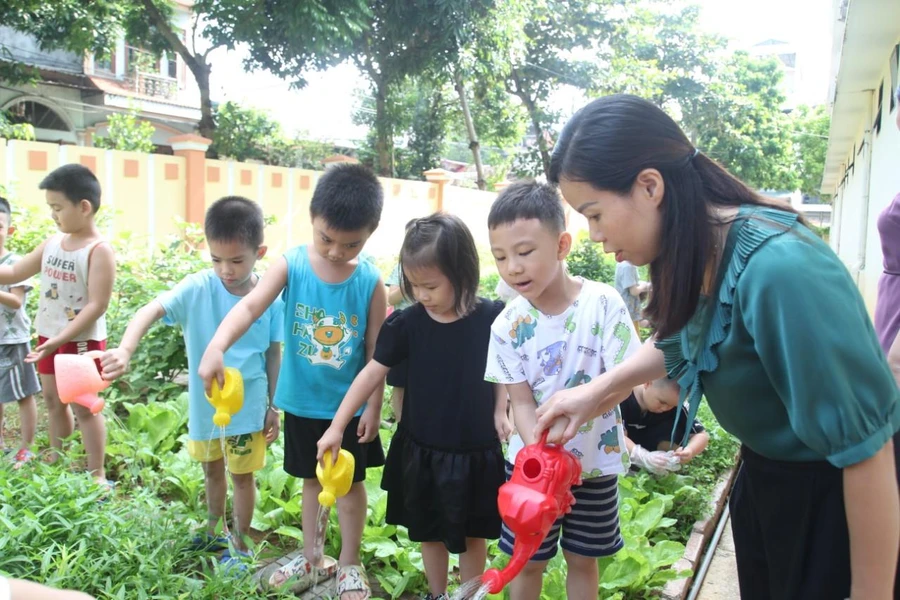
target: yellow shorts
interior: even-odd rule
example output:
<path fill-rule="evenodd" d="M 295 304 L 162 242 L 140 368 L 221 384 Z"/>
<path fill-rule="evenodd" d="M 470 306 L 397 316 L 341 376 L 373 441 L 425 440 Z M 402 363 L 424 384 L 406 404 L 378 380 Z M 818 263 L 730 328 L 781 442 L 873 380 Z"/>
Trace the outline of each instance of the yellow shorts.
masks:
<path fill-rule="evenodd" d="M 255 433 L 237 435 L 224 438 L 224 446 L 227 469 L 234 474 L 244 474 L 254 472 L 264 467 L 266 458 L 266 444 L 264 432 L 260 431 Z M 189 440 L 187 448 L 190 456 L 200 462 L 213 462 L 223 458 L 223 440 L 217 439 L 206 441 L 199 441 Z"/>

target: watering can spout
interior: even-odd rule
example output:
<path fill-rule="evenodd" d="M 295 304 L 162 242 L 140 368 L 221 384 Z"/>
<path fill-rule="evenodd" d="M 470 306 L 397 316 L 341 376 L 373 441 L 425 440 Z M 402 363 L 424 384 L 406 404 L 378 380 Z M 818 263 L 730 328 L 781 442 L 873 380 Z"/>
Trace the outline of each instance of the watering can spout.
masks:
<path fill-rule="evenodd" d="M 66 404 L 76 403 L 90 410 L 91 414 L 98 414 L 103 408 L 105 403 L 97 394 L 107 388 L 110 382 L 103 379 L 95 363 L 102 355 L 102 351 L 91 351 L 83 354 L 57 354 L 54 358 L 54 367 L 58 393 L 61 401 Z"/>
<path fill-rule="evenodd" d="M 213 417 L 213 423 L 218 427 L 225 427 L 230 424 L 231 417 L 242 409 L 244 393 L 242 376 L 238 369 L 226 366 L 224 376 L 224 386 L 220 389 L 217 379 L 213 379 L 211 387 L 211 394 L 207 399 L 215 409 L 215 413 Z"/>
<path fill-rule="evenodd" d="M 492 569 L 486 572 L 483 579 L 490 593 L 499 593 L 524 567 L 537 551 L 553 525 L 559 518 L 571 510 L 574 500 L 571 490 L 572 486 L 580 483 L 581 468 L 580 461 L 572 454 L 560 446 L 546 444 L 546 432 L 539 442 L 525 447 L 517 454 L 512 477 L 499 489 L 498 504 L 500 516 L 515 536 L 512 560 L 503 570 Z"/>

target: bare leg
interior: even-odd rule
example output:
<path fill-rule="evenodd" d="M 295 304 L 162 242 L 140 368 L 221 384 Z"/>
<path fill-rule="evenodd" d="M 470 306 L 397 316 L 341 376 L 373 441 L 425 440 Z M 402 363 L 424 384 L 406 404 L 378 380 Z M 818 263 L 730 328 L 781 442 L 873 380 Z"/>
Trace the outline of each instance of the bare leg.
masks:
<path fill-rule="evenodd" d="M 392 387 L 391 404 L 396 424 L 400 422 L 402 414 L 402 407 L 405 388 L 401 387 Z"/>
<path fill-rule="evenodd" d="M 509 586 L 511 600 L 539 600 L 542 586 L 543 573 L 549 561 L 532 561 L 527 563 L 518 576 L 513 579 Z"/>
<path fill-rule="evenodd" d="M 460 578 L 463 583 L 471 580 L 482 575 L 485 567 L 487 555 L 486 541 L 482 538 L 466 538 L 467 551 L 459 555 L 459 560 Z"/>
<path fill-rule="evenodd" d="M 74 403 L 72 407 L 75 413 L 82 436 L 83 443 L 86 451 L 88 469 L 97 480 L 105 482 L 105 459 L 106 437 L 105 418 L 102 413 L 92 414 L 89 409 Z"/>
<path fill-rule="evenodd" d="M 352 484 L 349 493 L 338 500 L 337 504 L 342 543 L 342 547 L 339 562 L 341 566 L 354 565 L 360 565 L 360 546 L 367 513 L 367 495 L 363 481 Z M 366 596 L 359 592 L 344 594 L 340 600 L 365 600 Z"/>
<path fill-rule="evenodd" d="M 60 401 L 56 385 L 55 375 L 40 375 L 43 393 L 48 415 L 48 426 L 50 445 L 53 450 L 49 457 L 51 462 L 55 462 L 59 457 L 58 450 L 62 449 L 62 440 L 71 436 L 74 430 L 74 420 L 73 415 L 69 407 Z"/>
<path fill-rule="evenodd" d="M 437 596 L 446 592 L 447 588 L 449 561 L 449 554 L 444 544 L 440 542 L 423 542 L 421 545 L 422 556 L 425 567 L 425 572 L 431 594 Z"/>
<path fill-rule="evenodd" d="M 34 397 L 30 395 L 18 401 L 20 420 L 21 440 L 20 449 L 29 449 L 33 446 L 36 428 L 37 415 L 36 404 Z"/>
<path fill-rule="evenodd" d="M 225 477 L 224 459 L 201 463 L 204 473 L 207 504 L 208 508 L 207 525 L 207 534 L 215 538 L 217 524 L 221 521 L 223 525 L 223 534 L 228 532 L 227 524 L 224 518 L 225 512 L 227 487 Z"/>
<path fill-rule="evenodd" d="M 583 556 L 564 550 L 564 556 L 566 560 L 568 572 L 566 581 L 567 597 L 572 600 L 596 600 L 599 576 L 597 559 Z"/>
<path fill-rule="evenodd" d="M 245 540 L 249 538 L 250 528 L 255 501 L 255 488 L 254 473 L 232 474 L 233 490 L 233 506 L 234 518 L 233 527 L 235 548 L 243 552 L 249 551 Z"/>

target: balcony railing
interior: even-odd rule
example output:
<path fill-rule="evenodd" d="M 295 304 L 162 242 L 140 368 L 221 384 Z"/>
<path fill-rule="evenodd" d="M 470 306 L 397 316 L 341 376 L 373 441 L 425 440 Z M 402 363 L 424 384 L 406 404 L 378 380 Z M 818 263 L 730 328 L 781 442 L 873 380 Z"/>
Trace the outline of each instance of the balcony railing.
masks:
<path fill-rule="evenodd" d="M 176 99 L 178 92 L 178 84 L 177 80 L 157 74 L 138 71 L 133 74 L 129 80 L 135 92 L 142 95 L 152 97 L 172 100 Z"/>

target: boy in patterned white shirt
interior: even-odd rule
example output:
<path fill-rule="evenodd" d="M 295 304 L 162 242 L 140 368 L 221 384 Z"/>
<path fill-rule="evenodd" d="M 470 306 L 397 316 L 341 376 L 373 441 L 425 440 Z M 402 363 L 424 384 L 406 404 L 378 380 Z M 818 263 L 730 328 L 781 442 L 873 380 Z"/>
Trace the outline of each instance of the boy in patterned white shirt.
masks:
<path fill-rule="evenodd" d="M 519 295 L 494 322 L 485 379 L 507 386 L 517 432 L 510 441 L 507 470 L 510 474 L 518 450 L 536 441 L 533 437 L 537 407 L 559 390 L 584 384 L 618 364 L 641 346 L 624 303 L 612 286 L 569 276 L 563 264 L 573 240 L 565 230 L 564 214 L 560 198 L 554 187 L 525 181 L 505 188 L 492 205 L 488 220 L 492 252 L 501 276 Z M 566 447 L 582 461 L 582 485 L 572 489 L 576 499 L 573 511 L 559 520 L 531 561 L 509 587 L 512 600 L 539 599 L 543 573 L 549 560 L 556 554 L 559 537 L 567 564 L 567 598 L 596 598 L 599 576 L 596 558 L 616 553 L 623 545 L 618 522 L 617 475 L 626 472 L 629 465 L 619 407 L 584 425 Z M 514 536 L 504 525 L 500 548 L 511 555 Z"/>

